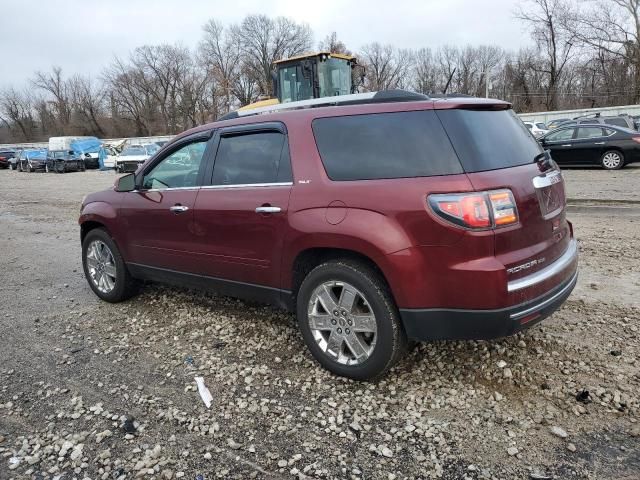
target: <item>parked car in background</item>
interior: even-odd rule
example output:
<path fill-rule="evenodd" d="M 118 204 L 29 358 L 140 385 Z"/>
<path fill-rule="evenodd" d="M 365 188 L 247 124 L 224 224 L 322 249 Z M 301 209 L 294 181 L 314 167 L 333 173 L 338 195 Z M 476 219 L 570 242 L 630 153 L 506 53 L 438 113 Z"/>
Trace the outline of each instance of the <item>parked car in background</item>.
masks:
<path fill-rule="evenodd" d="M 546 149 L 550 150 L 552 158 L 560 165 L 567 166 L 588 166 L 599 165 L 608 170 L 614 170 L 619 169 L 630 163 L 640 161 L 640 133 L 626 128 L 591 124 L 571 124 L 555 129 L 540 139 L 541 145 Z"/>
<path fill-rule="evenodd" d="M 547 127 L 544 123 L 540 122 L 533 122 L 525 121 L 524 124 L 531 133 L 537 138 L 538 138 L 545 134 L 549 131 Z"/>
<path fill-rule="evenodd" d="M 505 101 L 459 97 L 430 101 L 427 96 L 394 91 L 341 96 L 348 105 L 295 109 L 296 102 L 273 107 L 272 113 L 235 112 L 229 119 L 198 127 L 177 137 L 135 173 L 119 177 L 114 188 L 89 195 L 82 201 L 80 219 L 83 269 L 90 288 L 104 301 L 119 302 L 136 293 L 136 280 L 149 280 L 212 289 L 222 294 L 271 303 L 296 311 L 302 337 L 316 360 L 335 374 L 361 380 L 380 377 L 402 357 L 410 340 L 487 339 L 511 335 L 538 323 L 562 305 L 577 281 L 577 245 L 565 213 L 564 181 L 560 171 Z"/>
<path fill-rule="evenodd" d="M 552 130 L 556 128 L 562 124 L 571 121 L 571 119 L 567 118 L 561 118 L 559 119 L 555 119 L 551 121 L 546 123 L 548 130 Z"/>
<path fill-rule="evenodd" d="M 3 150 L 1 151 L 0 152 L 0 168 L 5 169 L 9 168 L 11 164 L 11 159 L 15 157 L 15 150 Z"/>
<path fill-rule="evenodd" d="M 51 137 L 49 140 L 49 150 L 54 151 L 72 151 L 84 160 L 85 168 L 99 168 L 99 153 L 102 143 L 97 137 L 87 136 L 64 136 L 62 137 Z"/>
<path fill-rule="evenodd" d="M 595 124 L 602 125 L 608 125 L 626 128 L 632 130 L 636 130 L 635 122 L 632 117 L 625 115 L 621 115 L 617 116 L 600 116 L 590 117 L 584 118 L 584 117 L 575 119 L 574 122 L 578 125 L 591 125 Z M 569 124 L 564 124 L 561 126 L 565 126 Z"/>
<path fill-rule="evenodd" d="M 153 143 L 152 144 L 132 145 L 125 147 L 116 159 L 116 172 L 120 173 L 133 172 L 142 164 L 148 160 L 151 156 L 161 149 L 157 144 Z"/>
<path fill-rule="evenodd" d="M 47 149 L 25 149 L 20 152 L 18 159 L 17 157 L 18 169 L 22 172 L 46 171 L 47 155 Z"/>
<path fill-rule="evenodd" d="M 8 158 L 9 166 L 10 170 L 15 170 L 17 169 L 18 157 L 19 157 L 22 150 L 23 149 L 19 148 L 17 149 L 16 149 L 13 155 L 13 156 Z"/>
<path fill-rule="evenodd" d="M 73 151 L 68 151 L 65 150 L 61 151 L 48 151 L 48 152 L 45 170 L 48 172 L 65 173 L 69 171 L 85 171 L 85 163 L 84 158 Z"/>

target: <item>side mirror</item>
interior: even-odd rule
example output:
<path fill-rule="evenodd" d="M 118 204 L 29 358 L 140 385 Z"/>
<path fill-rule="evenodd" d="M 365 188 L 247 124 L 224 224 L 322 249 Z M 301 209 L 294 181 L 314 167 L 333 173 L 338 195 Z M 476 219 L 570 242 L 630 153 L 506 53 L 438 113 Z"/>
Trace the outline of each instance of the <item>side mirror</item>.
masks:
<path fill-rule="evenodd" d="M 129 192 L 135 190 L 136 187 L 135 182 L 135 174 L 131 173 L 119 178 L 116 182 L 115 187 L 115 191 L 120 192 Z"/>

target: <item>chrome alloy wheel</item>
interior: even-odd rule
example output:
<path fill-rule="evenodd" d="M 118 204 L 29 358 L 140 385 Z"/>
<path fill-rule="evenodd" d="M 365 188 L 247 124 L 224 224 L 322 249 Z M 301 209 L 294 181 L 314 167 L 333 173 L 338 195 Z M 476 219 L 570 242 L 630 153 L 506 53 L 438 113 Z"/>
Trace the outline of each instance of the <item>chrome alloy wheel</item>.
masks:
<path fill-rule="evenodd" d="M 377 339 L 377 325 L 375 316 L 369 303 L 363 294 L 350 284 L 338 281 L 329 281 L 323 283 L 313 291 L 308 306 L 308 320 L 311 333 L 321 351 L 335 362 L 345 365 L 358 365 L 366 361 L 372 353 L 375 347 Z"/>
<path fill-rule="evenodd" d="M 620 154 L 613 152 L 609 152 L 603 156 L 602 162 L 605 167 L 609 169 L 614 169 L 618 167 L 622 161 Z"/>
<path fill-rule="evenodd" d="M 86 253 L 86 263 L 88 272 L 92 282 L 99 291 L 106 294 L 110 293 L 115 288 L 116 278 L 116 267 L 113 255 L 108 246 L 103 242 L 99 240 L 95 240 L 88 245 Z"/>

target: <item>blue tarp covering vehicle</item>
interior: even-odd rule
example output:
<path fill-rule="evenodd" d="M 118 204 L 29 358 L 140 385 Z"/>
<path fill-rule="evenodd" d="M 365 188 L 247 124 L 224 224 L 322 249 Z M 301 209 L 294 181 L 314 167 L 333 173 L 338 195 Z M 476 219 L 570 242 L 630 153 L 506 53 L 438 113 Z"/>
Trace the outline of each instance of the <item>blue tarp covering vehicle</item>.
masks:
<path fill-rule="evenodd" d="M 100 149 L 102 146 L 102 142 L 98 139 L 94 137 L 87 137 L 89 138 L 84 138 L 72 140 L 70 143 L 71 150 L 72 150 L 78 154 L 95 153 L 99 153 Z"/>

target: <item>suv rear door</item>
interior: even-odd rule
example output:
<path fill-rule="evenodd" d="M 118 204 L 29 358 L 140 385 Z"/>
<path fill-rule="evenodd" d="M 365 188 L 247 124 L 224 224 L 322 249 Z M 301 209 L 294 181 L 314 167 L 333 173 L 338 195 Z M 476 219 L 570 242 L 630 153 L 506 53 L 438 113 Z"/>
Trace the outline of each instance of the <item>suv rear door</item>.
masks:
<path fill-rule="evenodd" d="M 475 190 L 482 191 L 508 188 L 512 191 L 518 207 L 518 224 L 494 229 L 495 241 L 495 255 L 507 269 L 515 269 L 508 277 L 510 281 L 532 273 L 550 264 L 567 250 L 570 240 L 570 230 L 565 217 L 565 202 L 564 183 L 560 170 L 553 168 L 546 170 L 533 160 L 543 150 L 518 119 L 511 109 L 498 111 L 453 109 L 437 111 L 440 117 L 466 173 Z"/>
<path fill-rule="evenodd" d="M 287 213 L 292 185 L 292 173 L 285 125 L 276 121 L 268 123 L 229 127 L 220 130 L 214 138 L 216 155 L 213 165 L 206 173 L 206 181 L 197 198 L 195 209 L 194 229 L 196 236 L 196 250 L 198 254 L 199 274 L 234 282 L 243 288 L 253 285 L 278 287 L 280 282 L 279 274 L 283 241 L 287 225 Z"/>

